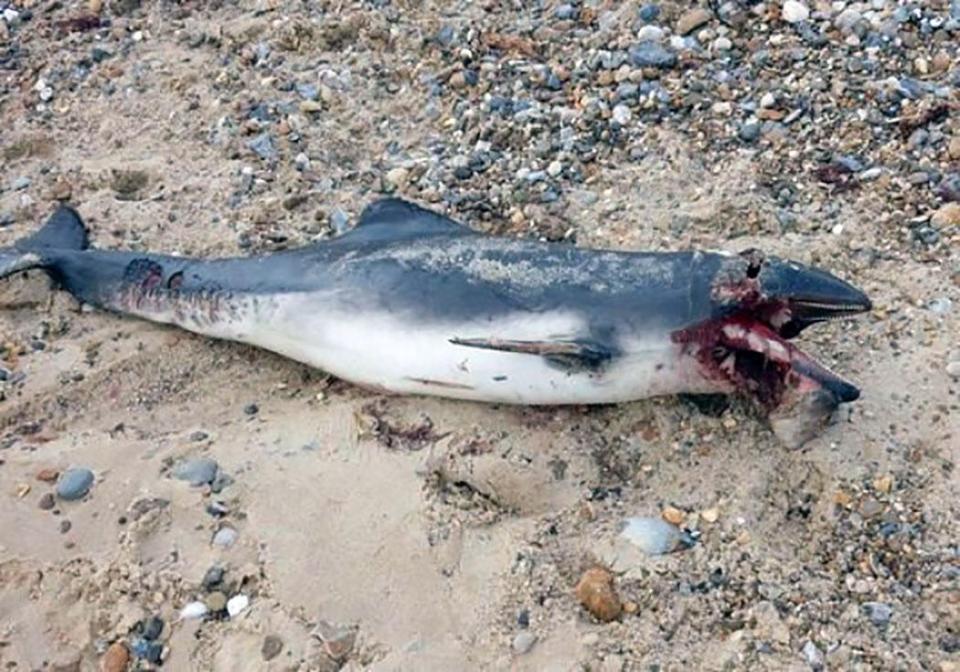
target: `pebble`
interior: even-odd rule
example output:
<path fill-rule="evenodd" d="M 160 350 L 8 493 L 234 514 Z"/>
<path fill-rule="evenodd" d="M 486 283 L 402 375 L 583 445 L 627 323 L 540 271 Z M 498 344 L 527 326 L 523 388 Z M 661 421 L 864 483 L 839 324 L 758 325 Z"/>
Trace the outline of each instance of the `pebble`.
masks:
<path fill-rule="evenodd" d="M 215 613 L 223 611 L 227 605 L 227 597 L 223 592 L 215 591 L 206 596 L 204 602 L 209 611 Z"/>
<path fill-rule="evenodd" d="M 263 160 L 271 160 L 277 158 L 277 151 L 272 137 L 269 133 L 265 132 L 256 136 L 247 143 L 247 147 Z"/>
<path fill-rule="evenodd" d="M 649 24 L 642 27 L 637 34 L 637 39 L 643 42 L 659 42 L 663 40 L 665 36 L 665 32 L 660 26 Z"/>
<path fill-rule="evenodd" d="M 56 481 L 58 476 L 60 476 L 60 471 L 49 467 L 46 467 L 37 472 L 37 480 L 46 483 L 52 483 Z"/>
<path fill-rule="evenodd" d="M 785 22 L 793 24 L 805 21 L 809 18 L 810 12 L 809 8 L 803 3 L 796 0 L 784 0 L 781 11 L 781 17 Z"/>
<path fill-rule="evenodd" d="M 140 637 L 136 637 L 130 642 L 132 652 L 137 658 L 144 659 L 152 663 L 157 664 L 161 662 L 163 650 L 163 646 L 161 643 L 148 641 Z"/>
<path fill-rule="evenodd" d="M 404 186 L 408 180 L 409 172 L 406 168 L 401 167 L 397 167 L 390 170 L 385 174 L 384 178 L 387 184 L 394 188 L 399 188 Z"/>
<path fill-rule="evenodd" d="M 733 43 L 728 38 L 720 36 L 714 41 L 712 46 L 715 51 L 728 51 L 733 47 Z"/>
<path fill-rule="evenodd" d="M 522 655 L 529 652 L 537 642 L 537 636 L 528 631 L 519 632 L 514 638 L 511 645 L 514 652 L 518 655 Z"/>
<path fill-rule="evenodd" d="M 655 4 L 648 4 L 640 8 L 639 15 L 641 20 L 648 23 L 657 20 L 660 15 L 660 7 Z"/>
<path fill-rule="evenodd" d="M 672 525 L 680 525 L 686 520 L 686 514 L 682 511 L 672 506 L 666 506 L 661 513 L 661 518 Z"/>
<path fill-rule="evenodd" d="M 282 639 L 276 635 L 270 634 L 265 637 L 261 649 L 261 654 L 264 661 L 269 661 L 277 657 L 283 650 L 284 645 Z"/>
<path fill-rule="evenodd" d="M 100 672 L 124 672 L 127 668 L 130 658 L 130 654 L 126 646 L 121 642 L 114 642 L 107 650 L 100 662 Z"/>
<path fill-rule="evenodd" d="M 960 225 L 960 203 L 956 202 L 951 202 L 943 205 L 931 216 L 930 223 L 936 227 L 941 228 L 951 226 L 956 226 Z"/>
<path fill-rule="evenodd" d="M 667 69 L 672 68 L 677 64 L 677 55 L 658 44 L 651 42 L 641 42 L 629 48 L 629 57 L 632 64 L 637 67 L 650 67 Z"/>
<path fill-rule="evenodd" d="M 945 369 L 947 374 L 951 377 L 955 379 L 960 380 L 960 361 L 951 361 L 946 365 Z"/>
<path fill-rule="evenodd" d="M 56 487 L 56 493 L 59 498 L 70 501 L 80 499 L 86 495 L 92 487 L 94 480 L 94 473 L 88 469 L 80 467 L 67 469 L 61 475 Z"/>
<path fill-rule="evenodd" d="M 159 638 L 163 630 L 164 624 L 163 620 L 157 616 L 153 616 L 143 621 L 142 634 L 143 638 L 149 641 L 153 641 Z"/>
<path fill-rule="evenodd" d="M 755 142 L 760 136 L 762 125 L 758 122 L 748 122 L 741 125 L 738 134 L 739 138 L 745 142 Z"/>
<path fill-rule="evenodd" d="M 215 460 L 204 457 L 185 460 L 180 462 L 174 467 L 173 474 L 176 479 L 189 482 L 191 486 L 199 486 L 212 483 L 216 477 L 218 472 L 218 464 Z"/>
<path fill-rule="evenodd" d="M 249 599 L 246 595 L 238 594 L 228 600 L 226 607 L 228 615 L 232 618 L 237 616 L 245 610 L 249 605 Z"/>
<path fill-rule="evenodd" d="M 239 535 L 236 530 L 230 527 L 221 527 L 215 534 L 212 541 L 213 545 L 218 546 L 223 548 L 227 548 L 233 545 Z"/>
<path fill-rule="evenodd" d="M 658 517 L 634 517 L 628 519 L 620 535 L 648 555 L 660 555 L 670 553 L 693 544 L 692 538 L 677 527 Z"/>
<path fill-rule="evenodd" d="M 621 126 L 625 126 L 632 120 L 632 112 L 628 106 L 624 104 L 618 104 L 612 110 L 613 121 Z"/>
<path fill-rule="evenodd" d="M 245 415 L 252 416 L 258 414 L 259 408 L 256 403 L 250 403 L 244 407 L 243 411 Z"/>
<path fill-rule="evenodd" d="M 608 622 L 614 620 L 620 616 L 622 609 L 622 604 L 614 586 L 614 577 L 606 568 L 594 567 L 586 571 L 582 576 L 575 589 L 575 594 L 580 603 L 595 617 L 602 622 Z"/>
<path fill-rule="evenodd" d="M 179 615 L 180 620 L 193 620 L 202 618 L 208 614 L 209 612 L 208 606 L 202 602 L 198 601 L 194 601 L 189 603 L 182 608 Z"/>
<path fill-rule="evenodd" d="M 20 176 L 14 180 L 11 186 L 13 190 L 23 190 L 28 188 L 31 184 L 31 178 L 24 176 Z"/>
<path fill-rule="evenodd" d="M 681 35 L 687 35 L 710 21 L 712 17 L 712 13 L 708 10 L 704 8 L 694 8 L 681 15 L 676 24 L 676 32 Z"/>
<path fill-rule="evenodd" d="M 577 18 L 578 14 L 578 9 L 571 4 L 565 3 L 555 8 L 554 15 L 558 20 L 573 20 Z"/>
<path fill-rule="evenodd" d="M 885 603 L 879 602 L 865 602 L 862 606 L 865 613 L 874 625 L 881 627 L 886 626 L 891 619 L 893 611 L 891 606 Z"/>
<path fill-rule="evenodd" d="M 941 315 L 949 314 L 952 310 L 952 300 L 948 297 L 936 297 L 928 302 L 927 309 L 936 314 Z"/>
<path fill-rule="evenodd" d="M 824 658 L 822 653 L 815 643 L 809 640 L 807 640 L 802 649 L 802 652 L 807 662 L 813 670 L 822 670 L 824 666 Z"/>
<path fill-rule="evenodd" d="M 50 510 L 54 508 L 55 504 L 55 498 L 53 494 L 49 492 L 42 495 L 38 503 L 38 507 L 42 510 Z"/>
<path fill-rule="evenodd" d="M 211 566 L 205 573 L 201 583 L 202 587 L 208 591 L 217 586 L 222 582 L 225 573 L 223 568 L 218 566 Z"/>

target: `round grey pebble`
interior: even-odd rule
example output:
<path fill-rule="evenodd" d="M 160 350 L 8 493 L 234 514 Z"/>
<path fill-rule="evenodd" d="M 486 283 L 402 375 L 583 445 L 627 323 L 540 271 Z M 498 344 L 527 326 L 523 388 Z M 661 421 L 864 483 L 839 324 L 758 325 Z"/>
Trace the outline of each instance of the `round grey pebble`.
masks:
<path fill-rule="evenodd" d="M 180 462 L 175 467 L 173 471 L 173 476 L 179 480 L 190 482 L 190 485 L 197 486 L 208 484 L 214 481 L 218 472 L 218 466 L 217 462 L 209 458 L 195 458 Z"/>
<path fill-rule="evenodd" d="M 54 508 L 55 504 L 55 498 L 53 494 L 48 492 L 43 495 L 39 500 L 38 505 L 41 510 L 50 510 Z"/>
<path fill-rule="evenodd" d="M 212 541 L 213 545 L 225 548 L 229 547 L 236 541 L 238 534 L 235 529 L 228 527 L 222 527 L 215 534 Z"/>
<path fill-rule="evenodd" d="M 92 471 L 88 469 L 80 467 L 67 469 L 62 474 L 56 486 L 56 492 L 57 496 L 64 500 L 77 500 L 82 498 L 88 493 L 94 482 L 94 475 Z"/>
<path fill-rule="evenodd" d="M 742 125 L 739 130 L 738 134 L 741 140 L 745 142 L 754 142 L 759 138 L 761 131 L 761 125 L 756 122 L 749 122 Z"/>
<path fill-rule="evenodd" d="M 512 643 L 512 649 L 516 654 L 521 655 L 528 653 L 534 646 L 537 640 L 537 636 L 528 631 L 522 631 L 515 636 Z"/>
<path fill-rule="evenodd" d="M 893 609 L 890 605 L 880 602 L 865 602 L 862 606 L 866 614 L 873 624 L 877 626 L 884 626 L 888 624 L 892 616 Z"/>

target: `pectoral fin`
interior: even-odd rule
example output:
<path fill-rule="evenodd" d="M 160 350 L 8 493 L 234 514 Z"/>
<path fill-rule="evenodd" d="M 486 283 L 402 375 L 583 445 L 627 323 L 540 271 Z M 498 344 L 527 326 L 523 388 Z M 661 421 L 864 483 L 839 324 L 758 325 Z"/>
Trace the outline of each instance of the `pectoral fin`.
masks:
<path fill-rule="evenodd" d="M 570 372 L 586 371 L 599 372 L 613 357 L 612 351 L 602 344 L 588 340 L 517 340 L 494 338 L 451 338 L 451 343 L 468 347 L 540 356 L 544 358 L 552 365 Z"/>

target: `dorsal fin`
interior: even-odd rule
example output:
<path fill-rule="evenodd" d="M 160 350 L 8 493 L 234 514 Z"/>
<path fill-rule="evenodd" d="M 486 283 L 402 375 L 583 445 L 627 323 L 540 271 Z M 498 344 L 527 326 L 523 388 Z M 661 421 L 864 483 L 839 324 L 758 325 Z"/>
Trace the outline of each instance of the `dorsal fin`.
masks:
<path fill-rule="evenodd" d="M 457 233 L 467 234 L 474 233 L 470 228 L 438 213 L 399 198 L 385 198 L 373 202 L 364 209 L 355 228 L 342 236 L 343 238 L 384 241 L 433 235 Z"/>

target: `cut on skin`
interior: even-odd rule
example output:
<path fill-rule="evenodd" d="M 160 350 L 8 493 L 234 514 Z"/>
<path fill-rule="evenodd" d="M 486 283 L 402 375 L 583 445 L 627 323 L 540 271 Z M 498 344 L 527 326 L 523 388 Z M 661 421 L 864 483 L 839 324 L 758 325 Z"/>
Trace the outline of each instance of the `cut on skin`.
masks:
<path fill-rule="evenodd" d="M 862 292 L 829 273 L 750 250 L 737 254 L 695 251 L 643 252 L 592 249 L 482 234 L 441 215 L 400 199 L 384 199 L 367 206 L 353 231 L 294 250 L 254 256 L 213 259 L 183 258 L 160 254 L 90 249 L 85 226 L 76 210 L 61 206 L 37 233 L 0 252 L 0 277 L 32 268 L 43 268 L 61 288 L 84 302 L 108 310 L 264 348 L 367 387 L 394 392 L 513 404 L 606 404 L 680 393 L 744 394 L 755 400 L 785 427 L 793 417 L 801 427 L 822 425 L 823 409 L 857 399 L 860 391 L 788 342 L 816 322 L 869 310 L 871 302 Z M 791 428 L 793 437 L 810 434 Z"/>

